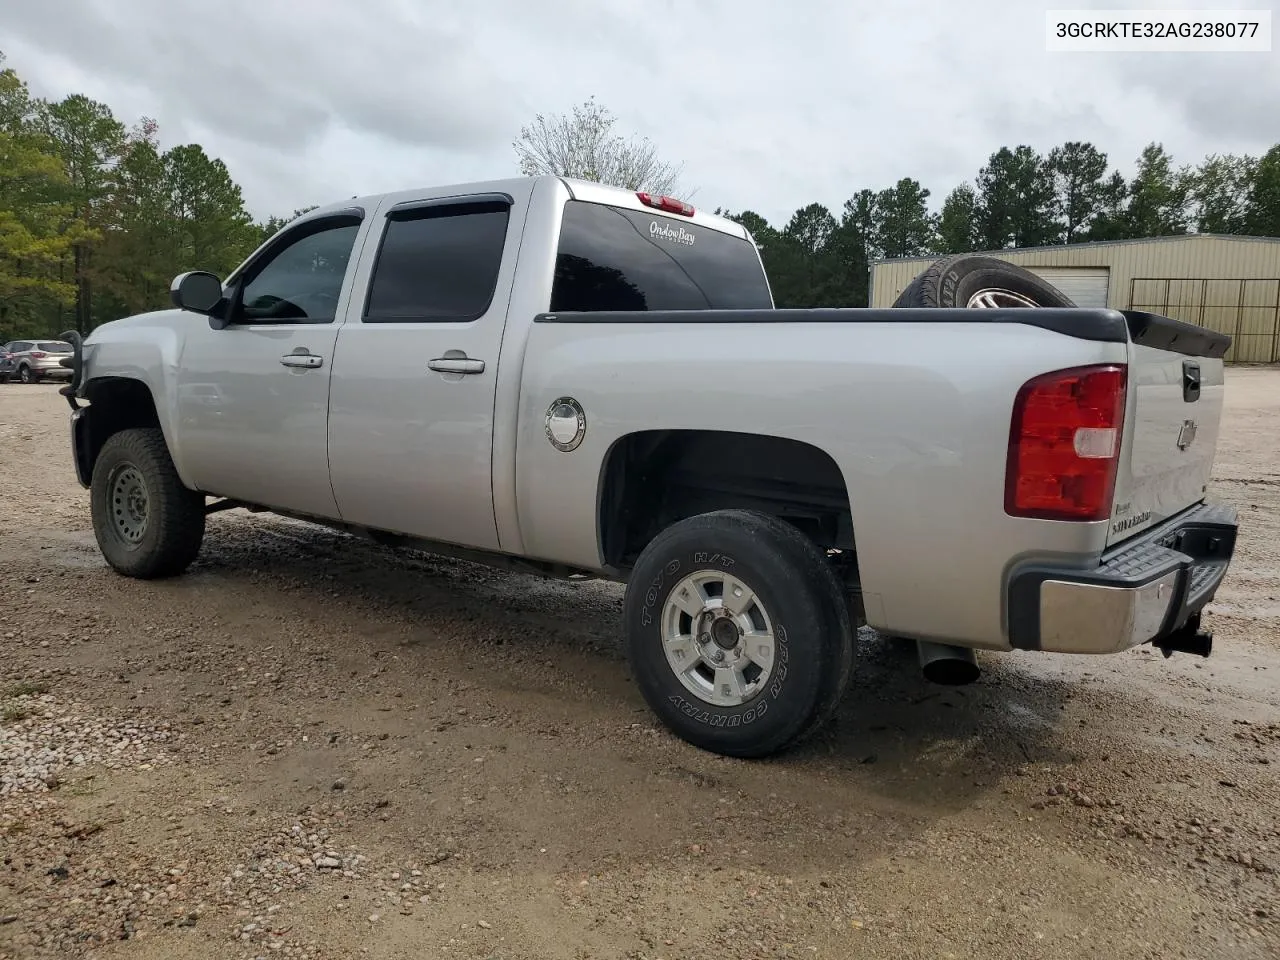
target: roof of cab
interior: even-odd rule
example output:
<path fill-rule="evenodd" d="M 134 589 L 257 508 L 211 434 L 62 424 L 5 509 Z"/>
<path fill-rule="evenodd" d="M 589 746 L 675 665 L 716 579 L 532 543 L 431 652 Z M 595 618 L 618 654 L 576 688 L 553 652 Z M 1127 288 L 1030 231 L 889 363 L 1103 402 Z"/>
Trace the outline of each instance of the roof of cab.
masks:
<path fill-rule="evenodd" d="M 398 196 L 418 190 L 455 190 L 459 193 L 501 192 L 516 185 L 527 185 L 529 181 L 558 180 L 565 186 L 573 198 L 596 203 L 604 203 L 644 212 L 653 212 L 639 201 L 636 191 L 624 188 L 581 179 L 546 174 L 535 177 L 508 178 L 473 182 L 412 187 L 376 194 L 362 195 L 320 206 L 296 219 L 301 220 L 330 214 L 355 207 L 371 210 L 387 197 Z M 749 239 L 750 235 L 742 225 L 730 219 L 698 209 L 695 204 L 695 214 L 686 220 L 744 239 Z"/>

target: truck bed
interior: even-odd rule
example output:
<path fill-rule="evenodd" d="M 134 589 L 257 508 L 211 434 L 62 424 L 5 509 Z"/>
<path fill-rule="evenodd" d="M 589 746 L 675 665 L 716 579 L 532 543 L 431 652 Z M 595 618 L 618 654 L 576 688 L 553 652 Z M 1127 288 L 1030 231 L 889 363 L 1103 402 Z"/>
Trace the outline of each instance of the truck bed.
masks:
<path fill-rule="evenodd" d="M 510 509 L 518 515 L 522 552 L 596 569 L 608 561 L 600 554 L 598 480 L 624 437 L 678 431 L 771 435 L 829 455 L 847 492 L 867 622 L 900 635 L 1008 649 L 1002 585 L 1012 563 L 1039 557 L 1097 565 L 1111 538 L 1111 521 L 1068 523 L 1008 516 L 1004 501 L 1012 405 L 1023 383 L 1049 370 L 1101 363 L 1130 364 L 1139 345 L 1220 360 L 1230 339 L 1168 318 L 1104 309 L 848 309 L 814 309 L 544 313 L 535 317 L 524 353 Z M 573 454 L 561 453 L 545 441 L 547 405 L 568 392 L 583 406 L 586 438 Z M 583 468 L 582 459 L 600 463 L 600 471 Z M 780 483 L 794 479 L 779 469 Z"/>
<path fill-rule="evenodd" d="M 1222 358 L 1232 341 L 1226 335 L 1175 319 L 1144 312 L 1101 308 L 967 309 L 849 307 L 845 308 L 796 308 L 748 310 L 547 312 L 535 316 L 534 323 L 630 324 L 705 323 L 834 323 L 1017 324 L 1031 326 L 1079 339 L 1102 342 L 1131 343 L 1198 356 Z"/>

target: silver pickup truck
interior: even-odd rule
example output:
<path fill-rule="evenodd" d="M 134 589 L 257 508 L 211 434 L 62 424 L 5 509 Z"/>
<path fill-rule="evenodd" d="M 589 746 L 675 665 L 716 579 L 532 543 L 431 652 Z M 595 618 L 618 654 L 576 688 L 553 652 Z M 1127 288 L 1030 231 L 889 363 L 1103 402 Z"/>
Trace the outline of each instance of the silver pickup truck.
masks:
<path fill-rule="evenodd" d="M 550 176 L 439 187 L 357 198 L 306 213 L 264 243 L 225 281 L 198 271 L 174 279 L 174 308 L 115 320 L 72 342 L 71 433 L 77 477 L 91 492 L 92 527 L 108 564 L 139 579 L 179 574 L 197 557 L 209 512 L 238 506 L 316 521 L 381 542 L 564 577 L 593 576 L 627 583 L 622 638 L 640 690 L 658 717 L 688 742 L 730 756 L 767 756 L 817 728 L 836 708 L 852 671 L 856 625 L 915 642 L 928 678 L 963 683 L 977 676 L 973 649 L 1111 654 L 1141 644 L 1208 656 L 1211 642 L 1199 619 L 1225 573 L 1235 545 L 1236 512 L 1205 501 L 1223 404 L 1226 337 L 1160 316 L 1075 307 L 1029 273 L 986 256 L 943 259 L 913 282 L 894 309 L 775 309 L 757 247 L 742 226 L 672 199 Z"/>

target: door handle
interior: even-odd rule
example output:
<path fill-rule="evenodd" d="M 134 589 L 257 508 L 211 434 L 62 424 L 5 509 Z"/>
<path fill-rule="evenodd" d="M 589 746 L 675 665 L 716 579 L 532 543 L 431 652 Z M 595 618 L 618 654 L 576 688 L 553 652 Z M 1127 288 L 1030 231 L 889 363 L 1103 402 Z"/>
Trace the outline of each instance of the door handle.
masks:
<path fill-rule="evenodd" d="M 1199 399 L 1202 385 L 1200 364 L 1192 360 L 1183 360 L 1183 396 L 1185 402 L 1193 402 Z"/>
<path fill-rule="evenodd" d="M 323 358 L 317 355 L 306 353 L 296 353 L 282 356 L 280 359 L 281 364 L 289 367 L 308 368 L 317 368 L 322 366 L 323 362 Z"/>
<path fill-rule="evenodd" d="M 478 374 L 484 372 L 485 364 L 483 360 L 467 358 L 450 357 L 434 358 L 428 362 L 428 369 L 436 372 L 464 374 Z"/>

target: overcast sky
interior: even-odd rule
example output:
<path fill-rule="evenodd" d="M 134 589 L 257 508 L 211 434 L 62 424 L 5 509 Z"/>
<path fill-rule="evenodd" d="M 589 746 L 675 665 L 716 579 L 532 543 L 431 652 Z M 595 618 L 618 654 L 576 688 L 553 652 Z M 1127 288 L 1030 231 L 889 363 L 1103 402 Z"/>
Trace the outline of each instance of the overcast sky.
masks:
<path fill-rule="evenodd" d="M 798 206 L 819 200 L 837 211 L 849 195 L 912 175 L 933 191 L 935 205 L 1000 146 L 1027 143 L 1043 151 L 1064 140 L 1091 140 L 1128 174 L 1142 145 L 1158 139 L 1183 163 L 1216 151 L 1260 153 L 1280 139 L 1280 54 L 1050 54 L 1045 51 L 1045 9 L 1086 7 L 1268 8 L 1267 0 L 1179 3 L 990 0 L 421 0 L 9 0 L 0 11 L 0 49 L 38 95 L 55 98 L 79 91 L 105 102 L 129 125 L 145 114 L 158 120 L 163 145 L 195 141 L 226 162 L 257 217 L 370 192 L 518 174 L 511 141 L 536 113 L 562 113 L 591 94 L 617 114 L 621 132 L 649 135 L 666 159 L 685 163 L 683 181 L 699 206 L 756 210 L 780 226 Z"/>

